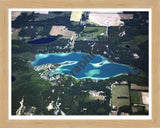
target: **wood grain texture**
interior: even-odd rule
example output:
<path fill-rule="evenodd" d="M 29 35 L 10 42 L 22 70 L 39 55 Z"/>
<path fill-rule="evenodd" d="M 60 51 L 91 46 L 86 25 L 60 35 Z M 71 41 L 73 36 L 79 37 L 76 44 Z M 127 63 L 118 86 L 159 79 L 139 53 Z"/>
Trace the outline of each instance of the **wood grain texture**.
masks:
<path fill-rule="evenodd" d="M 87 0 L 89 1 L 83 0 L 47 0 L 41 1 L 43 0 L 0 0 L 0 128 L 58 128 L 98 128 L 96 127 L 103 128 L 122 128 L 126 127 L 133 128 L 160 128 L 160 83 L 160 49 L 159 51 L 160 45 L 160 1 L 158 0 L 100 0 Z M 8 9 L 10 8 L 151 8 L 152 10 L 152 120 L 61 120 L 22 120 L 8 120 Z"/>

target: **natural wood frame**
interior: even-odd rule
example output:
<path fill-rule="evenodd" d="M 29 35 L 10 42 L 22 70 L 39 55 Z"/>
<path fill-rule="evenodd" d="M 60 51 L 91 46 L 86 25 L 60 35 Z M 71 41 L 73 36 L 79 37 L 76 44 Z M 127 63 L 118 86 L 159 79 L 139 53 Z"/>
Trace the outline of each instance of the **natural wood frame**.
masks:
<path fill-rule="evenodd" d="M 160 117 L 159 119 L 160 111 L 160 79 L 158 79 L 160 75 L 159 73 L 160 69 L 159 65 L 160 61 L 159 57 L 160 53 L 159 46 L 160 36 L 160 1 L 158 0 L 114 0 L 115 1 L 109 0 L 88 0 L 90 1 L 82 0 L 67 0 L 69 1 L 61 0 L 51 0 L 53 1 L 47 0 L 43 1 L 43 0 L 0 0 L 0 28 L 0 102 L 1 100 L 0 107 L 0 128 L 9 128 L 14 127 L 18 128 L 22 128 L 30 127 L 28 128 L 43 127 L 48 127 L 46 128 L 55 127 L 61 128 L 65 127 L 69 128 L 72 127 L 81 128 L 88 127 L 86 128 L 95 127 L 99 127 L 106 128 L 104 127 L 114 128 L 118 127 L 121 128 L 125 127 L 138 128 L 143 128 L 141 127 L 150 128 L 160 128 Z M 150 120 L 9 120 L 8 117 L 8 70 L 9 72 L 8 63 L 8 9 L 11 8 L 151 8 L 152 10 L 152 119 Z"/>

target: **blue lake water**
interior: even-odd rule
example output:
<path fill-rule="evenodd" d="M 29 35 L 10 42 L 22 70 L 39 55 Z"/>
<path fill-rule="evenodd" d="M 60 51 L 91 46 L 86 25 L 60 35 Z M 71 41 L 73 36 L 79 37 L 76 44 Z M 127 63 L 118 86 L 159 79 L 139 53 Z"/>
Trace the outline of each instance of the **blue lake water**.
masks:
<path fill-rule="evenodd" d="M 133 68 L 126 65 L 115 63 L 110 62 L 105 58 L 99 55 L 91 55 L 86 53 L 82 53 L 76 52 L 78 53 L 58 53 L 40 54 L 36 55 L 35 58 L 31 63 L 32 66 L 37 66 L 45 64 L 50 64 L 48 63 L 55 64 L 61 64 L 65 63 L 65 64 L 60 66 L 54 71 L 49 74 L 51 76 L 55 74 L 67 74 L 72 76 L 76 78 L 84 78 L 101 79 L 105 79 L 127 73 L 135 73 L 138 71 L 134 69 Z M 66 64 L 66 62 L 67 62 L 69 63 Z"/>
<path fill-rule="evenodd" d="M 56 40 L 56 38 L 42 38 L 40 39 L 35 40 L 31 41 L 28 41 L 29 44 L 43 44 L 52 42 Z"/>

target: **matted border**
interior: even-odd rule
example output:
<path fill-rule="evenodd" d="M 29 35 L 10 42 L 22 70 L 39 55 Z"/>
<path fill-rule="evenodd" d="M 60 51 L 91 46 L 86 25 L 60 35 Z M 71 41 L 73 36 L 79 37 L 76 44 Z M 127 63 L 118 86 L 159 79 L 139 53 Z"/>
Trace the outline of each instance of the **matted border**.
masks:
<path fill-rule="evenodd" d="M 151 61 L 151 47 L 152 49 L 151 40 L 151 9 L 145 9 L 147 8 L 139 9 L 135 9 L 129 8 L 131 9 L 126 8 L 112 9 L 114 8 L 106 9 L 92 9 L 94 8 L 86 9 L 77 9 L 79 8 L 73 9 L 67 9 L 61 8 L 51 9 L 45 8 L 47 9 L 25 9 L 20 8 L 16 9 L 9 9 L 9 36 L 8 34 L 9 40 L 9 75 L 8 73 L 9 81 L 9 102 L 9 119 L 13 119 L 30 120 L 36 119 L 46 120 L 50 119 L 63 120 L 61 119 L 70 120 L 68 119 L 77 120 L 77 119 L 84 120 L 88 119 L 95 120 L 106 120 L 113 119 L 113 120 L 117 119 L 121 120 L 125 119 L 129 120 L 130 119 L 137 120 L 142 119 L 140 120 L 151 119 L 151 94 L 151 85 L 152 81 L 151 76 L 151 66 L 152 68 Z M 105 115 L 107 116 L 98 115 L 84 116 L 86 115 L 81 116 L 81 115 L 76 116 L 74 115 L 57 116 L 53 115 L 52 116 L 48 115 L 40 115 L 42 116 L 36 115 L 31 116 L 23 115 L 18 116 L 16 115 L 11 115 L 11 88 L 11 72 L 11 35 L 11 12 L 14 11 L 107 11 L 105 12 L 114 11 L 131 11 L 136 12 L 136 11 L 140 12 L 147 11 L 149 16 L 149 36 L 148 34 L 149 40 L 149 68 L 149 89 L 149 115 L 135 115 L 119 116 Z"/>
<path fill-rule="evenodd" d="M 160 128 L 160 117 L 159 119 L 160 111 L 160 78 L 159 80 L 160 74 L 160 69 L 159 65 L 160 63 L 160 59 L 158 55 L 160 55 L 160 49 L 159 51 L 160 43 L 159 45 L 160 39 L 160 16 L 159 18 L 160 12 L 160 1 L 158 0 L 113 0 L 115 1 L 107 0 L 89 0 L 88 2 L 85 0 L 67 0 L 69 1 L 61 0 L 33 0 L 35 1 L 29 0 L 0 0 L 0 18 L 1 16 L 0 23 L 0 103 L 0 128 L 15 128 L 13 127 L 20 128 L 36 128 L 34 127 L 43 128 L 41 127 L 51 128 L 55 127 L 60 128 L 95 128 L 99 127 L 104 128 L 108 127 L 111 128 L 122 128 L 126 127 L 137 128 Z M 151 8 L 152 10 L 152 94 L 153 92 L 152 99 L 152 120 L 9 120 L 8 117 L 8 79 L 8 63 L 9 65 L 8 58 L 9 56 L 8 53 L 8 11 L 9 8 Z"/>

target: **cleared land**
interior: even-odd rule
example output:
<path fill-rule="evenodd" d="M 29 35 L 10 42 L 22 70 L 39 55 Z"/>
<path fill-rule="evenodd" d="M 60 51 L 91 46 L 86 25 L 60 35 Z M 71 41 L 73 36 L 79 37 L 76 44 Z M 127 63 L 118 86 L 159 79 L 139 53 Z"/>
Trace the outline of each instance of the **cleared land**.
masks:
<path fill-rule="evenodd" d="M 144 107 L 142 106 L 132 106 L 132 112 L 134 112 L 143 111 Z"/>
<path fill-rule="evenodd" d="M 126 85 L 112 85 L 112 101 L 111 99 L 112 106 L 120 106 L 118 107 L 126 105 L 130 105 L 129 94 L 129 87 Z"/>
<path fill-rule="evenodd" d="M 76 33 L 73 31 L 68 30 L 65 26 L 52 26 L 51 30 L 50 31 L 50 35 L 52 36 L 63 35 L 64 38 L 75 38 L 76 37 Z"/>
<path fill-rule="evenodd" d="M 12 11 L 11 14 L 12 17 L 12 21 L 16 21 L 14 20 L 20 15 L 21 15 L 22 12 L 27 14 L 28 15 L 29 15 L 33 12 L 29 11 Z"/>
<path fill-rule="evenodd" d="M 133 18 L 133 14 L 117 14 L 119 15 L 121 19 L 132 19 Z"/>
<path fill-rule="evenodd" d="M 136 90 L 148 90 L 148 87 L 136 85 L 137 84 L 131 84 L 131 89 Z"/>
<path fill-rule="evenodd" d="M 90 13 L 89 16 L 89 21 L 90 21 L 98 25 L 103 26 L 119 26 L 124 25 L 124 22 L 119 20 L 121 19 L 119 15 L 115 13 L 116 14 L 110 14 L 104 13 L 100 14 L 102 13 L 98 13 L 92 12 L 94 13 Z"/>
<path fill-rule="evenodd" d="M 48 14 L 50 12 L 48 11 L 34 11 L 34 13 L 44 14 Z"/>
<path fill-rule="evenodd" d="M 149 105 L 149 93 L 147 92 L 142 92 L 142 94 L 143 104 L 148 105 Z"/>
<path fill-rule="evenodd" d="M 131 96 L 131 103 L 136 104 L 142 104 L 143 103 L 142 100 L 142 93 L 139 91 L 132 91 L 130 92 Z"/>
<path fill-rule="evenodd" d="M 12 39 L 17 39 L 18 37 L 18 35 L 21 30 L 21 28 L 17 29 L 14 29 L 12 33 Z"/>
<path fill-rule="evenodd" d="M 104 100 L 105 99 L 104 92 L 103 91 L 99 91 L 93 90 L 95 91 L 89 91 L 90 97 L 91 99 L 96 100 Z"/>
<path fill-rule="evenodd" d="M 83 12 L 81 11 L 72 11 L 71 15 L 70 20 L 71 21 L 79 22 L 81 18 Z"/>
<path fill-rule="evenodd" d="M 90 12 L 89 17 L 89 21 L 101 26 L 120 26 L 124 25 L 124 22 L 120 20 L 123 19 L 129 19 L 133 18 L 133 15 L 131 14 L 118 14 L 115 12 L 110 13 L 104 12 L 99 13 L 101 12 Z"/>
<path fill-rule="evenodd" d="M 105 36 L 106 34 L 106 27 L 100 27 L 96 26 L 98 27 L 86 27 L 82 34 L 81 33 L 81 37 L 78 37 L 77 41 L 78 40 L 91 40 L 98 41 L 98 36 Z"/>
<path fill-rule="evenodd" d="M 12 21 L 14 21 L 20 14 L 21 16 L 21 12 L 23 11 L 12 11 L 11 13 L 12 17 Z"/>

